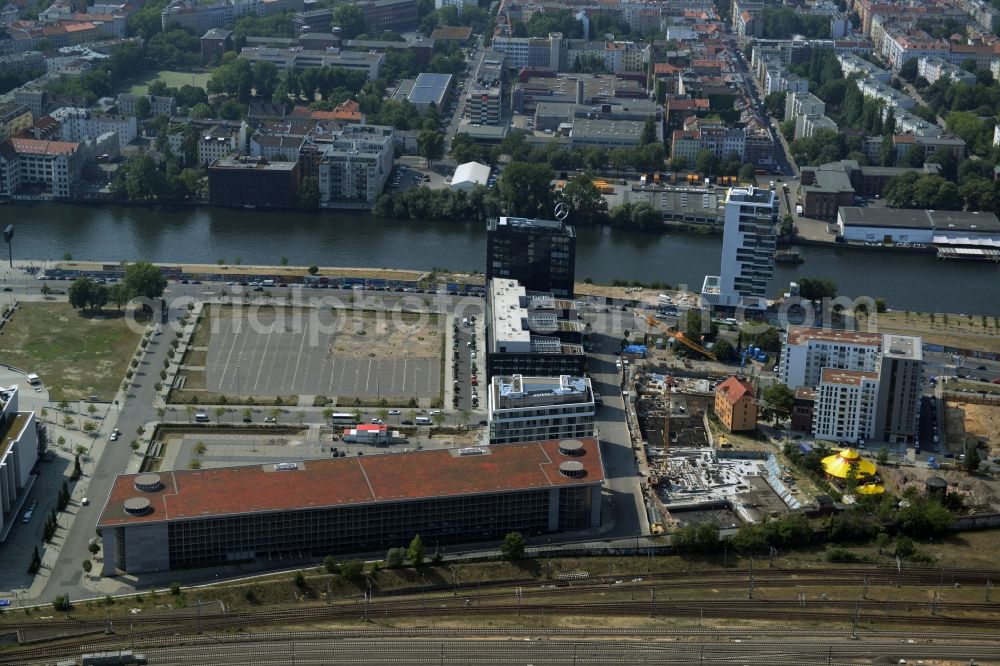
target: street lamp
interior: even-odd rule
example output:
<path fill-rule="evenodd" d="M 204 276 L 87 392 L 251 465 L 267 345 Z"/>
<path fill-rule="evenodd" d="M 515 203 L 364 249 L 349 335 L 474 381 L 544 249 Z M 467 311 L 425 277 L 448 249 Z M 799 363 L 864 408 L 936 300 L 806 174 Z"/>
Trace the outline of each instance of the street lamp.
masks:
<path fill-rule="evenodd" d="M 12 259 L 12 239 L 14 232 L 14 224 L 8 224 L 4 230 L 4 241 L 8 244 L 9 254 L 9 262 L 10 268 L 13 268 Z"/>

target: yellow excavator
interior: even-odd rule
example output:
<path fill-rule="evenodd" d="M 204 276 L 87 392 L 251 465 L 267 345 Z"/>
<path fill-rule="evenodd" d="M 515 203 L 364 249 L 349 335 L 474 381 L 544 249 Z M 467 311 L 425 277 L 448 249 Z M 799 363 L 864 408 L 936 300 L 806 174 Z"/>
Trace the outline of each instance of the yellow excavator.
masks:
<path fill-rule="evenodd" d="M 718 361 L 718 358 L 711 352 L 692 340 L 685 336 L 683 332 L 675 328 L 669 326 L 661 322 L 651 315 L 646 315 L 636 309 L 635 313 L 637 317 L 644 318 L 648 326 L 659 328 L 670 334 L 676 341 L 714 361 Z"/>

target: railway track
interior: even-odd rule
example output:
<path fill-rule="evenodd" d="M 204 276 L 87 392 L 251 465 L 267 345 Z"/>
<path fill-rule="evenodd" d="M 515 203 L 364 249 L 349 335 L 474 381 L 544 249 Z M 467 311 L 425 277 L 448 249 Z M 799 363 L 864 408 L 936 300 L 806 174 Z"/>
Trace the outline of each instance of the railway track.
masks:
<path fill-rule="evenodd" d="M 0 623 L 0 628 L 10 630 L 79 630 L 105 628 L 122 633 L 54 641 L 46 645 L 23 646 L 0 652 L 0 664 L 36 663 L 78 652 L 184 640 L 190 640 L 192 632 L 213 634 L 230 641 L 231 633 L 259 627 L 430 616 L 599 616 L 739 619 L 804 622 L 842 627 L 863 627 L 867 624 L 986 629 L 991 642 L 1000 626 L 1000 605 L 986 602 L 944 602 L 823 599 L 669 600 L 670 590 L 703 587 L 747 587 L 750 570 L 697 574 L 686 578 L 665 574 L 594 578 L 570 582 L 538 583 L 512 589 L 440 589 L 433 594 L 392 596 L 374 601 L 354 601 L 225 613 L 179 616 L 163 614 L 123 616 L 102 620 L 62 620 Z M 865 578 L 873 586 L 983 585 L 1000 577 L 997 571 L 865 568 L 836 568 L 802 570 L 764 569 L 753 572 L 754 588 L 830 585 L 832 575 L 840 581 L 854 576 L 860 585 Z M 607 592 L 643 595 L 643 599 L 575 602 L 560 602 L 554 598 Z"/>

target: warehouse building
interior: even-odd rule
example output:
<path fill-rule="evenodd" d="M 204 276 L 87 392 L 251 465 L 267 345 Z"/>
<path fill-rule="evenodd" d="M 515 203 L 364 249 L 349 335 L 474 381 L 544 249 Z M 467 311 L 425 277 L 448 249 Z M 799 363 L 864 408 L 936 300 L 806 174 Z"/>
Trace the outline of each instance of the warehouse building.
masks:
<path fill-rule="evenodd" d="M 867 242 L 937 246 L 941 249 L 958 249 L 994 254 L 1000 249 L 1000 221 L 995 214 L 987 212 L 977 212 L 851 207 L 841 207 L 836 215 L 839 234 L 848 242 Z"/>
<path fill-rule="evenodd" d="M 419 534 L 426 544 L 500 538 L 514 529 L 529 535 L 599 527 L 601 519 L 601 494 L 604 472 L 598 440 L 591 438 L 318 460 L 198 470 L 118 475 L 98 523 L 105 541 L 104 575 L 131 574 L 252 561 L 266 558 L 378 550 L 403 545 Z"/>

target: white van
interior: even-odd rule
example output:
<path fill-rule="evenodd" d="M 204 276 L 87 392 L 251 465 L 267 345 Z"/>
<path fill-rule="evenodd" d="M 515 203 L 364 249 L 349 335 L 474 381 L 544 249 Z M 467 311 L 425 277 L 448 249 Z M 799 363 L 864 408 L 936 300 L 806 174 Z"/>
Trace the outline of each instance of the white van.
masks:
<path fill-rule="evenodd" d="M 432 421 L 430 417 L 424 416 L 417 416 L 415 420 L 416 425 L 431 425 Z"/>
<path fill-rule="evenodd" d="M 40 377 L 34 373 L 29 373 L 26 377 L 29 384 L 33 386 L 40 385 L 41 381 Z"/>
<path fill-rule="evenodd" d="M 274 280 L 268 279 L 264 279 L 266 280 L 261 281 L 261 286 L 268 287 L 272 287 L 275 285 Z"/>

